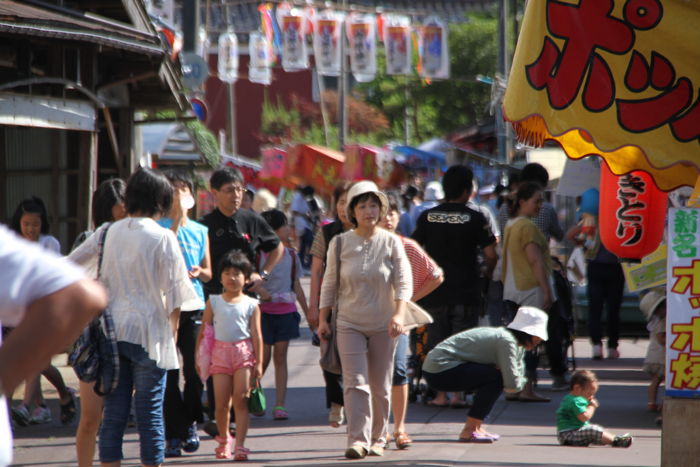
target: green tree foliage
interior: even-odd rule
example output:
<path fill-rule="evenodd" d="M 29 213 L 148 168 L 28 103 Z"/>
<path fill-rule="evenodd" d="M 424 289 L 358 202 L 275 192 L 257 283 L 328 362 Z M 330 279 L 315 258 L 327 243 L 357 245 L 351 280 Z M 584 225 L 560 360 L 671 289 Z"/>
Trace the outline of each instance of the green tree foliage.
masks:
<path fill-rule="evenodd" d="M 404 110 L 407 103 L 410 117 L 409 122 L 411 137 L 409 143 L 414 144 L 433 137 L 439 137 L 458 129 L 475 124 L 487 115 L 486 109 L 490 99 L 490 86 L 476 81 L 476 75 L 494 76 L 497 64 L 497 31 L 498 23 L 495 17 L 483 14 L 471 14 L 467 23 L 449 25 L 450 79 L 442 81 L 433 81 L 429 84 L 420 79 L 416 73 L 408 77 L 385 75 L 385 59 L 382 51 L 378 57 L 378 76 L 373 82 L 356 86 L 356 90 L 364 95 L 364 99 L 382 110 L 389 119 L 392 139 L 404 140 Z"/>
<path fill-rule="evenodd" d="M 325 135 L 320 105 L 295 95 L 289 97 L 290 104 L 286 105 L 280 97 L 275 104 L 266 96 L 264 101 L 261 122 L 261 138 L 264 143 L 278 144 L 283 143 L 303 143 L 320 145 L 338 149 L 337 124 L 337 113 L 338 96 L 336 91 L 329 90 L 324 93 L 323 98 L 330 121 L 328 144 Z M 383 145 L 390 135 L 388 119 L 379 109 L 365 102 L 352 98 L 348 98 L 349 126 L 350 134 L 347 141 L 353 142 Z"/>

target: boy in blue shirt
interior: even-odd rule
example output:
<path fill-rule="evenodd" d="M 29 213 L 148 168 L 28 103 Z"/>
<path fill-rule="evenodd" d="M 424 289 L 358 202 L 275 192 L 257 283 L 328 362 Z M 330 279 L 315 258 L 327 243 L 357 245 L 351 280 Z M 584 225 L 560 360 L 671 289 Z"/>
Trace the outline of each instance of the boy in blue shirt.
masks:
<path fill-rule="evenodd" d="M 570 381 L 571 390 L 563 399 L 556 413 L 557 430 L 559 443 L 566 446 L 588 446 L 592 444 L 628 448 L 631 444 L 633 438 L 628 434 L 616 436 L 605 430 L 602 426 L 589 423 L 599 405 L 598 400 L 594 397 L 598 390 L 598 382 L 594 372 L 587 370 L 580 370 L 573 374 Z"/>
<path fill-rule="evenodd" d="M 161 226 L 175 233 L 188 269 L 188 274 L 199 299 L 183 303 L 181 307 L 178 329 L 177 344 L 182 356 L 182 368 L 185 384 L 182 392 L 179 385 L 180 375 L 179 370 L 168 370 L 164 402 L 164 414 L 166 437 L 166 446 L 165 457 L 181 457 L 181 449 L 190 454 L 198 450 L 200 442 L 197 432 L 197 422 L 203 422 L 203 410 L 202 403 L 203 385 L 196 372 L 195 361 L 195 344 L 205 303 L 202 282 L 208 282 L 212 277 L 212 272 L 207 227 L 190 219 L 187 212 L 195 206 L 192 180 L 185 172 L 170 170 L 163 172 L 174 187 L 173 203 L 169 214 L 158 221 Z"/>

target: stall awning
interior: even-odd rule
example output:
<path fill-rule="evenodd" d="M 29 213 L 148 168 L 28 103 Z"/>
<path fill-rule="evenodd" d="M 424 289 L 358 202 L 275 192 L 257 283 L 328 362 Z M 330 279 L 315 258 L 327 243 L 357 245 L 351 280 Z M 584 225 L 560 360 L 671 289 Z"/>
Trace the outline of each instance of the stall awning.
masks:
<path fill-rule="evenodd" d="M 295 183 L 306 183 L 312 185 L 317 192 L 328 194 L 332 192 L 335 186 L 342 178 L 342 171 L 345 160 L 345 156 L 341 153 L 332 149 L 314 145 L 298 144 L 290 149 L 287 161 L 287 174 Z"/>
<path fill-rule="evenodd" d="M 651 173 L 660 189 L 669 190 L 685 185 L 694 185 L 700 171 L 700 101 L 697 90 L 700 85 L 700 3 L 691 1 L 637 2 L 618 0 L 582 0 L 576 3 L 530 0 L 527 6 L 504 100 L 504 116 L 512 122 L 520 141 L 540 147 L 548 139 L 558 142 L 569 157 L 577 159 L 590 155 L 601 155 L 615 174 L 620 175 L 636 169 Z"/>

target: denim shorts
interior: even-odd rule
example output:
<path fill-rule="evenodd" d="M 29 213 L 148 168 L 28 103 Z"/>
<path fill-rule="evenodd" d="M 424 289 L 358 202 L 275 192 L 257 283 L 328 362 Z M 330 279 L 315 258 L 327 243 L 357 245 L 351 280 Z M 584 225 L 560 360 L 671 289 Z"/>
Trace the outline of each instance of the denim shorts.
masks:
<path fill-rule="evenodd" d="M 403 333 L 398 336 L 394 359 L 394 367 L 392 379 L 392 386 L 399 386 L 409 384 L 410 381 L 408 377 L 407 370 L 408 357 L 407 353 L 408 349 L 409 336 Z"/>
<path fill-rule="evenodd" d="M 222 374 L 233 375 L 237 369 L 255 366 L 256 360 L 251 338 L 233 342 L 226 342 L 215 340 L 211 355 L 210 374 Z"/>
<path fill-rule="evenodd" d="M 265 313 L 261 313 L 261 324 L 264 344 L 269 345 L 273 345 L 278 342 L 290 341 L 300 336 L 299 324 L 301 319 L 297 311 L 292 313 L 277 314 Z"/>

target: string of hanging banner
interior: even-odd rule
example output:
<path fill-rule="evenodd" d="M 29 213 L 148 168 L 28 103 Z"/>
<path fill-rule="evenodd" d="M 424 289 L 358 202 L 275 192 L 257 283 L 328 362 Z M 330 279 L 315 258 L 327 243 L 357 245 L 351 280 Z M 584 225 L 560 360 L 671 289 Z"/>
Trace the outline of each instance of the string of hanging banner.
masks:
<path fill-rule="evenodd" d="M 408 76 L 413 75 L 414 68 L 423 80 L 449 79 L 449 52 L 447 40 L 447 23 L 437 16 L 426 16 L 420 24 L 413 24 L 410 16 L 404 11 L 384 11 L 380 9 L 355 6 L 344 10 L 336 5 L 328 3 L 317 7 L 315 3 L 295 4 L 288 2 L 258 4 L 260 29 L 249 34 L 249 70 L 248 77 L 250 81 L 267 85 L 272 81 L 271 67 L 280 65 L 287 73 L 310 68 L 309 57 L 312 51 L 317 72 L 323 76 L 340 76 L 342 72 L 342 31 L 345 31 L 351 72 L 357 82 L 369 82 L 375 78 L 377 71 L 377 50 L 379 42 L 384 44 L 387 74 Z M 219 78 L 230 83 L 237 79 L 239 50 L 236 32 L 230 27 L 219 36 L 218 49 L 219 54 L 218 65 Z M 411 16 L 421 14 L 420 10 L 411 10 Z"/>
<path fill-rule="evenodd" d="M 329 8 L 341 12 L 352 12 L 373 14 L 389 13 L 412 16 L 429 16 L 434 14 L 435 8 L 413 8 L 397 7 L 385 2 L 382 6 L 371 6 L 351 3 L 344 6 L 342 2 L 324 1 L 325 2 L 305 1 L 290 2 L 285 0 L 270 0 L 268 3 L 275 5 L 286 4 L 299 8 L 304 8 L 309 7 L 320 10 Z M 223 0 L 219 3 L 225 7 L 240 5 L 251 5 L 260 4 L 259 0 Z"/>

